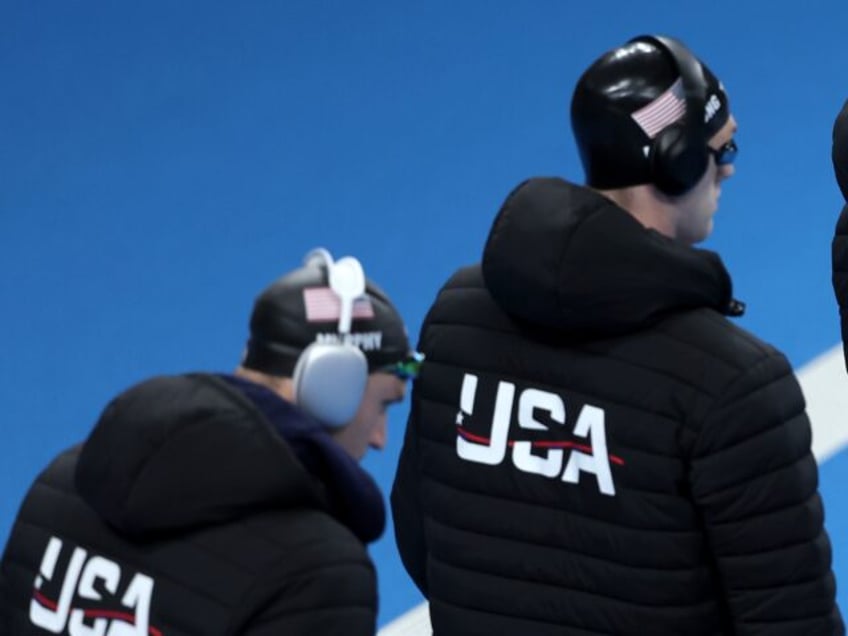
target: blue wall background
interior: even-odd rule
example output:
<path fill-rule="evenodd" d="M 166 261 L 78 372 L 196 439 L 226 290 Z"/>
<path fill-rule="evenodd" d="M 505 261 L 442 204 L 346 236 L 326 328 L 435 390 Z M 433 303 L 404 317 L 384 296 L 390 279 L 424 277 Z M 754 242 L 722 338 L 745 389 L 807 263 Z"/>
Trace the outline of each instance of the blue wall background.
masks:
<path fill-rule="evenodd" d="M 844 38 L 848 7 L 844 0 L 768 3 L 577 2 L 333 2 L 325 0 L 100 3 L 6 0 L 0 5 L 0 367 L 0 546 L 28 484 L 57 451 L 83 438 L 109 397 L 152 373 L 231 369 L 239 359 L 254 294 L 317 245 L 361 258 L 367 272 L 392 295 L 415 335 L 437 289 L 453 268 L 477 260 L 492 218 L 505 194 L 523 177 L 542 174 L 582 178 L 567 121 L 570 92 L 579 74 L 601 52 L 645 31 L 676 35 L 688 43 L 724 81 L 740 126 L 738 175 L 726 185 L 714 235 L 705 246 L 720 251 L 749 310 L 740 323 L 783 348 L 796 368 L 839 341 L 837 315 L 830 286 L 829 243 L 840 202 L 828 161 L 832 120 L 847 95 Z M 373 549 L 381 577 L 381 625 L 420 600 L 397 560 L 391 531 Z M 838 575 L 848 581 L 848 506 L 835 485 L 845 481 L 848 459 L 844 452 L 821 468 Z M 389 488 L 406 416 L 402 405 L 391 416 L 391 442 L 385 453 L 368 455 L 366 466 Z"/>

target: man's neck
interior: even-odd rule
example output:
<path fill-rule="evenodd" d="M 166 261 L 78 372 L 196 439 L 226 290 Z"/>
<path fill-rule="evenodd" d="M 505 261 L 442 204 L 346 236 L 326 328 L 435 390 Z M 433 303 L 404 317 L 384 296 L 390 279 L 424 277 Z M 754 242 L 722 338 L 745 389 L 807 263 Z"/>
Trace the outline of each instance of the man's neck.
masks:
<path fill-rule="evenodd" d="M 609 190 L 598 190 L 599 193 L 612 201 L 627 212 L 647 228 L 652 229 L 672 239 L 676 237 L 675 216 L 675 208 L 670 199 L 657 191 L 652 185 L 638 185 L 629 187 Z"/>
<path fill-rule="evenodd" d="M 294 397 L 293 384 L 291 378 L 279 376 L 275 376 L 241 366 L 238 366 L 233 373 L 236 376 L 263 386 L 269 389 L 287 401 L 292 402 Z"/>

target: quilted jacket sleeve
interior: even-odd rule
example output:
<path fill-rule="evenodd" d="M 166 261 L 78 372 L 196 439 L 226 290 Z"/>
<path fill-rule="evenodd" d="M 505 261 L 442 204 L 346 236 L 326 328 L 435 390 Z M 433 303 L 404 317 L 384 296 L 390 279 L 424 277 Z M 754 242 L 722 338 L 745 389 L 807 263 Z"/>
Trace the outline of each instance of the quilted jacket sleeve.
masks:
<path fill-rule="evenodd" d="M 739 374 L 715 402 L 701 429 L 691 467 L 692 494 L 701 513 L 735 634 L 766 634 L 777 636 L 793 634 L 820 635 L 844 634 L 844 628 L 835 599 L 835 583 L 831 568 L 831 545 L 823 525 L 824 511 L 818 491 L 818 468 L 810 450 L 811 431 L 801 390 L 785 357 L 773 350 Z"/>
<path fill-rule="evenodd" d="M 422 514 L 419 490 L 420 477 L 418 470 L 417 401 L 421 398 L 413 392 L 412 407 L 407 425 L 404 442 L 391 494 L 391 501 L 396 541 L 403 564 L 410 576 L 424 596 L 427 597 L 426 564 L 426 545 L 424 537 L 424 520 Z"/>
<path fill-rule="evenodd" d="M 226 632 L 243 636 L 314 636 L 373 636 L 376 632 L 376 574 L 372 565 L 364 556 L 344 542 L 328 541 L 305 546 L 297 555 L 289 555 L 285 560 L 269 565 L 267 577 L 257 580 L 254 592 L 243 604 L 244 608 L 254 608 L 249 618 L 234 625 Z"/>

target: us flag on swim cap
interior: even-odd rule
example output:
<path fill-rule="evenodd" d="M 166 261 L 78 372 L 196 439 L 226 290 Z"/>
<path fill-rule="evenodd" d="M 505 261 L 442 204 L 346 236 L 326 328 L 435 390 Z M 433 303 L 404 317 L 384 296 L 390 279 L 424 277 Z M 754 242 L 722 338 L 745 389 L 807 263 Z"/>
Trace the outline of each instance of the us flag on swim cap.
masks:
<path fill-rule="evenodd" d="M 682 78 L 678 78 L 670 88 L 652 102 L 639 110 L 634 112 L 631 116 L 647 136 L 652 139 L 665 128 L 683 118 L 686 112 L 686 104 Z"/>
<path fill-rule="evenodd" d="M 327 322 L 340 320 L 341 314 L 341 302 L 337 294 L 329 287 L 304 288 L 303 295 L 306 319 L 309 322 Z M 352 313 L 352 318 L 370 319 L 374 317 L 374 312 L 369 298 L 365 296 L 354 301 Z"/>

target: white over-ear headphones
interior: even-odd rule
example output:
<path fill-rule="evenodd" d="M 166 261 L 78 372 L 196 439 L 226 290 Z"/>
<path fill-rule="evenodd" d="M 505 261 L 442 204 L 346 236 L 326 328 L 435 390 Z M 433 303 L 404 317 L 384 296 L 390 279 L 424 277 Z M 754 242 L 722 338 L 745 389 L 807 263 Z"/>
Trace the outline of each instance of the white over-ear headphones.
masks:
<path fill-rule="evenodd" d="M 301 408 L 330 428 L 342 427 L 353 419 L 363 398 L 368 376 L 368 365 L 365 355 L 358 347 L 347 342 L 345 336 L 350 333 L 353 316 L 354 301 L 365 294 L 366 281 L 363 269 L 358 260 L 349 256 L 335 261 L 326 249 L 318 248 L 308 252 L 303 263 L 308 266 L 325 266 L 329 285 L 340 301 L 340 315 L 338 325 L 338 337 L 336 342 L 309 344 L 299 357 L 293 371 L 294 402 Z"/>

